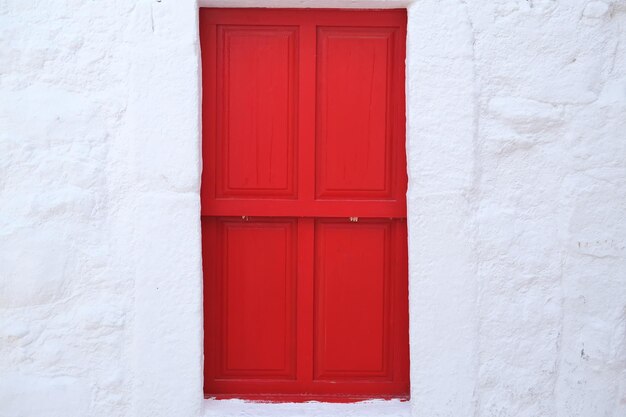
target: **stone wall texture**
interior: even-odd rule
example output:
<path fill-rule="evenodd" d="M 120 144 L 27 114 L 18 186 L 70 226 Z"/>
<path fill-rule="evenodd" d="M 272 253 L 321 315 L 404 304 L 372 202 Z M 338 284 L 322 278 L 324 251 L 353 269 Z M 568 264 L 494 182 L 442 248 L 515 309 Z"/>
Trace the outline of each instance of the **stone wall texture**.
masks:
<path fill-rule="evenodd" d="M 411 415 L 418 417 L 626 417 L 626 0 L 475 0 L 204 1 L 199 5 L 311 7 L 408 7 L 407 86 L 407 124 L 411 342 Z M 0 0 L 0 417 L 198 417 L 211 412 L 210 402 L 202 399 L 202 288 L 199 221 L 200 135 L 200 81 L 196 0 Z M 286 407 L 274 414 L 296 415 Z"/>

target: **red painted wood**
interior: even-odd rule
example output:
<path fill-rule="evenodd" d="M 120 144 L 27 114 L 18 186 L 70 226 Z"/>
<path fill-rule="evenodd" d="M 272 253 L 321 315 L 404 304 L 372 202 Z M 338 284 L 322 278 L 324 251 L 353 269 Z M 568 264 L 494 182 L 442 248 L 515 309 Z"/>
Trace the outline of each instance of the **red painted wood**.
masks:
<path fill-rule="evenodd" d="M 349 199 L 393 199 L 391 185 L 395 170 L 401 176 L 403 167 L 398 158 L 393 158 L 395 150 L 397 155 L 399 146 L 393 147 L 391 124 L 388 119 L 389 95 L 389 83 L 393 60 L 393 38 L 395 30 L 389 28 L 318 27 L 317 34 L 318 47 L 317 108 L 317 159 L 316 180 L 317 198 Z"/>
<path fill-rule="evenodd" d="M 220 342 L 220 369 L 215 371 L 217 379 L 230 377 L 258 379 L 269 377 L 295 378 L 296 345 L 295 341 L 296 291 L 295 275 L 296 269 L 295 245 L 296 223 L 290 219 L 243 221 L 239 219 L 218 218 L 218 247 L 214 257 L 221 261 L 217 274 L 219 286 L 216 301 L 221 307 L 216 323 L 223 323 L 221 331 L 218 335 Z"/>
<path fill-rule="evenodd" d="M 404 63 L 406 14 L 404 10 L 365 11 L 261 9 L 202 9 L 200 15 L 203 82 L 203 137 L 202 216 L 227 216 L 235 213 L 250 216 L 334 217 L 339 216 L 376 217 L 406 217 L 405 115 L 404 106 Z"/>
<path fill-rule="evenodd" d="M 219 26 L 217 30 L 217 70 L 221 77 L 217 92 L 217 106 L 219 113 L 216 136 L 217 156 L 215 168 L 216 197 L 238 197 L 274 198 L 281 196 L 295 197 L 295 178 L 294 174 L 296 121 L 295 102 L 297 67 L 295 50 L 297 33 L 297 27 L 247 26 Z M 254 69 L 251 73 L 251 63 Z"/>
<path fill-rule="evenodd" d="M 371 398 L 408 398 L 408 297 L 407 293 L 405 124 L 404 107 L 404 62 L 406 14 L 403 10 L 367 11 L 259 9 L 201 9 L 200 23 L 203 81 L 203 145 L 202 210 L 205 328 L 205 394 L 210 396 L 271 401 L 355 401 Z"/>
<path fill-rule="evenodd" d="M 393 299 L 391 291 L 390 261 L 391 221 L 362 221 L 357 223 L 329 220 L 323 220 L 316 223 L 315 250 L 315 322 L 314 335 L 315 339 L 314 376 L 316 380 L 391 380 L 390 348 Z"/>

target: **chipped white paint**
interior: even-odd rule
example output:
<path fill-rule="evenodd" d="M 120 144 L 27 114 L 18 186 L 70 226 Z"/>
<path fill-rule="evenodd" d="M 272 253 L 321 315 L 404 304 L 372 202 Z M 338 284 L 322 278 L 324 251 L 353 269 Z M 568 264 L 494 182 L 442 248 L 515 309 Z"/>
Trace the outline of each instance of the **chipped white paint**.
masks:
<path fill-rule="evenodd" d="M 353 7 L 408 7 L 407 94 L 412 402 L 372 402 L 358 405 L 292 404 L 272 405 L 202 400 L 202 339 L 199 201 L 200 146 L 197 5 L 194 0 L 52 0 L 44 1 L 0 0 L 0 417 L 110 416 L 138 417 L 265 416 L 345 416 L 620 417 L 626 413 L 626 2 L 615 0 L 452 0 L 390 1 L 270 0 L 202 1 L 201 5 L 230 6 Z"/>

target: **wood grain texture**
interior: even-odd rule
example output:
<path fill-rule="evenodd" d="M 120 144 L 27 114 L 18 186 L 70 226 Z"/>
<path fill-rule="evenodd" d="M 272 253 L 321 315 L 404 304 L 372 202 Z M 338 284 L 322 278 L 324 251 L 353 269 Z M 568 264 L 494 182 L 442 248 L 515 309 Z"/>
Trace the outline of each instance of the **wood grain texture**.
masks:
<path fill-rule="evenodd" d="M 220 25 L 217 29 L 217 125 L 216 136 L 217 156 L 215 168 L 216 197 L 239 197 L 274 198 L 295 195 L 295 178 L 294 174 L 296 133 L 296 93 L 298 71 L 296 59 L 297 27 L 240 26 Z"/>
<path fill-rule="evenodd" d="M 369 198 L 382 198 L 387 199 L 392 197 L 391 183 L 395 166 L 392 155 L 394 148 L 390 103 L 391 89 L 393 85 L 393 37 L 396 29 L 382 28 L 335 28 L 319 27 L 317 31 L 318 50 L 317 57 L 317 142 L 316 197 L 321 198 L 350 199 Z"/>

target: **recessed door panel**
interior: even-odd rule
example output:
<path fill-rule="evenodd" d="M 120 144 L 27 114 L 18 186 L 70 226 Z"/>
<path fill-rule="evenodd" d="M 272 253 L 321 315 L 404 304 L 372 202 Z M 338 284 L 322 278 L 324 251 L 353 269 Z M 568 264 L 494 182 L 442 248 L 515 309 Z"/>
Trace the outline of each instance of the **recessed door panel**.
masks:
<path fill-rule="evenodd" d="M 390 259 L 391 221 L 364 221 L 356 223 L 327 220 L 316 223 L 315 236 L 315 379 L 368 379 L 389 378 L 392 301 Z"/>
<path fill-rule="evenodd" d="M 295 367 L 295 312 L 296 279 L 295 275 L 296 229 L 294 219 L 264 219 L 249 221 L 240 219 L 218 218 L 215 222 L 215 258 L 218 264 L 213 277 L 214 292 L 212 301 L 218 305 L 213 323 L 219 330 L 217 335 L 219 349 L 215 372 L 217 378 L 258 379 L 293 378 Z"/>
<path fill-rule="evenodd" d="M 392 194 L 392 148 L 389 97 L 391 86 L 394 30 L 387 28 L 318 28 L 317 129 L 317 177 L 316 186 L 318 198 L 390 198 Z"/>
<path fill-rule="evenodd" d="M 295 192 L 294 164 L 296 124 L 295 100 L 297 84 L 297 28 L 276 26 L 226 26 L 217 27 L 217 47 L 218 97 L 216 184 L 218 197 L 255 197 L 276 198 L 293 197 Z"/>

